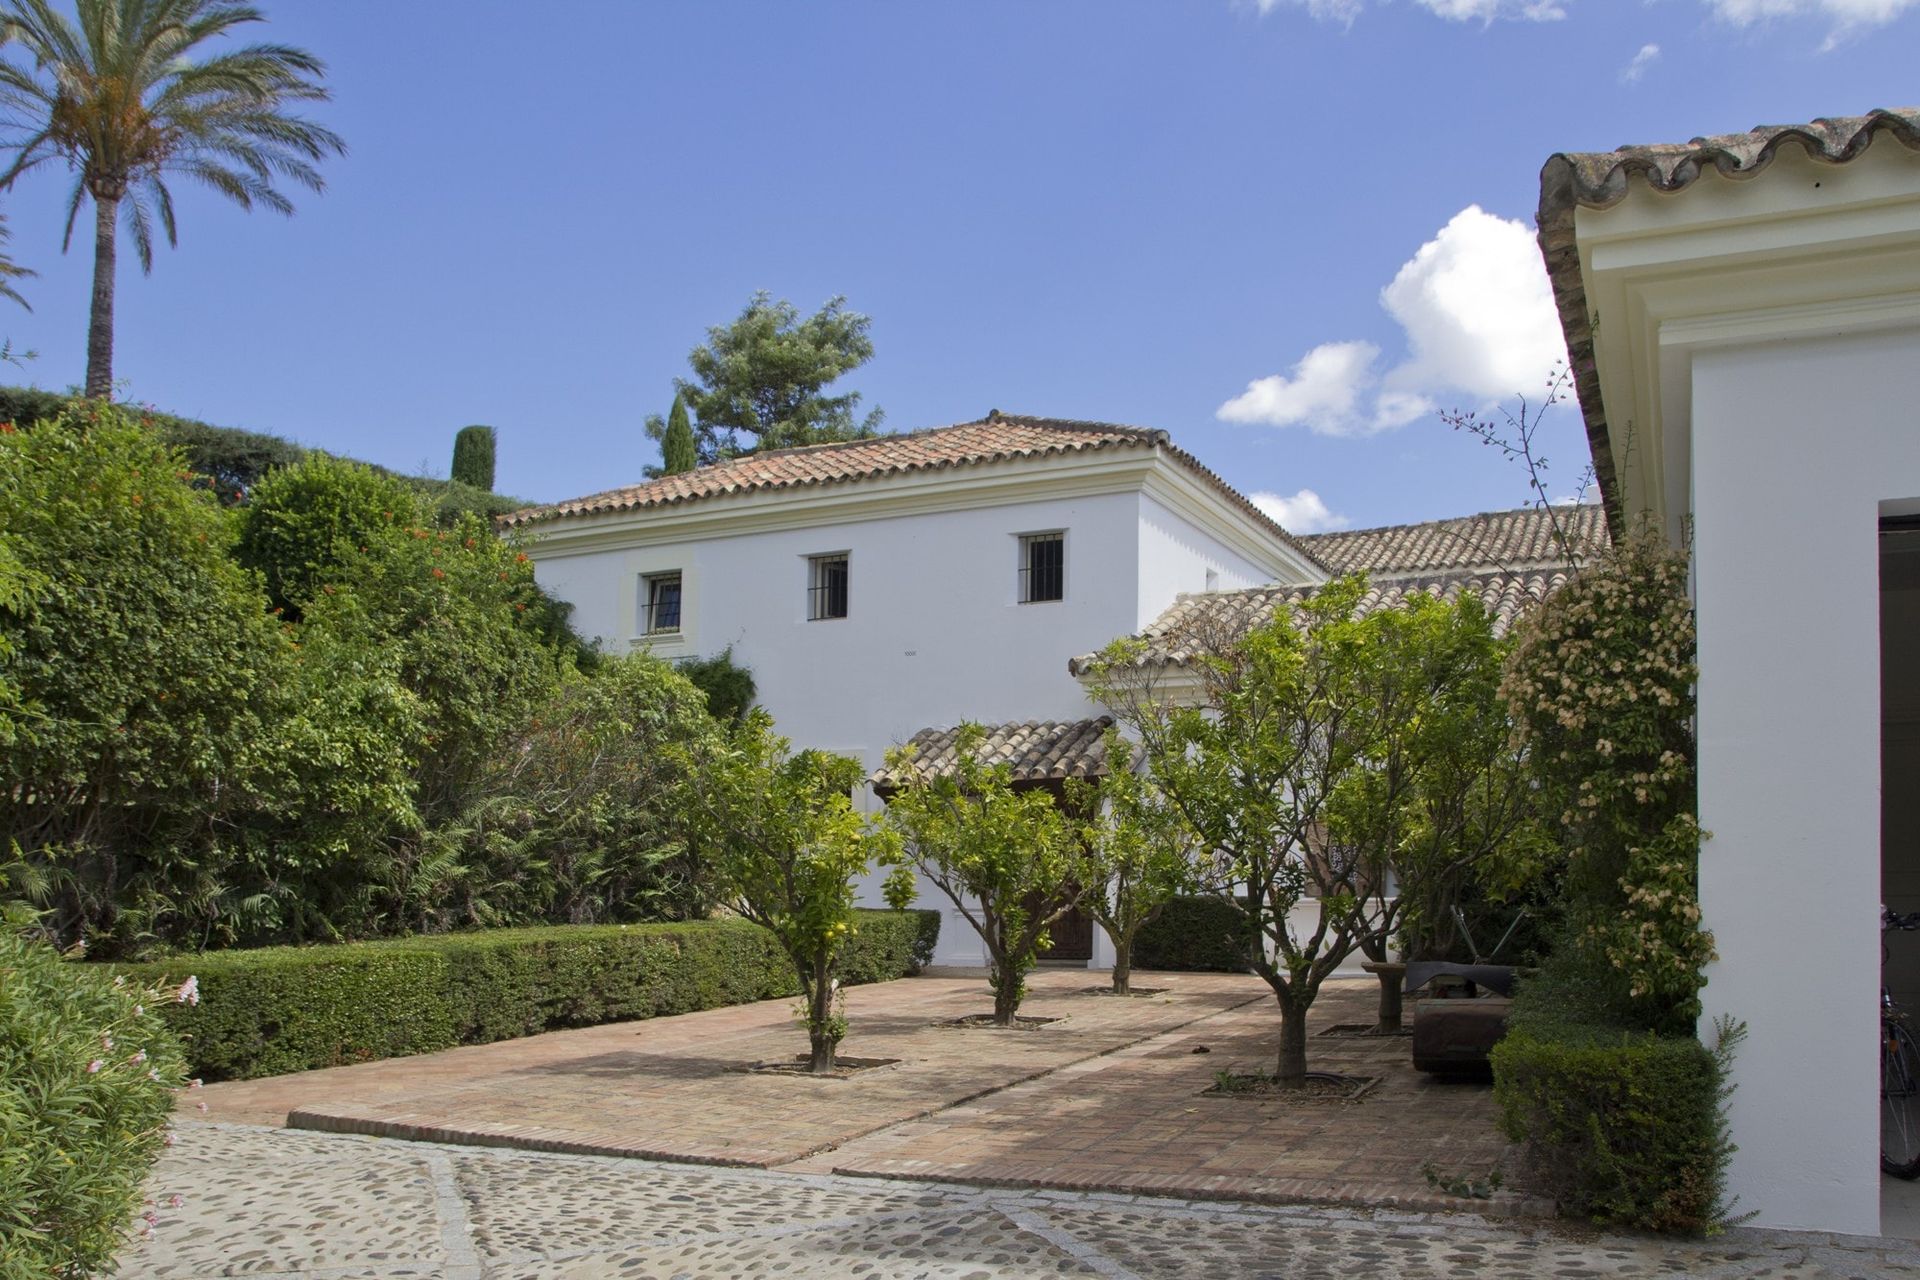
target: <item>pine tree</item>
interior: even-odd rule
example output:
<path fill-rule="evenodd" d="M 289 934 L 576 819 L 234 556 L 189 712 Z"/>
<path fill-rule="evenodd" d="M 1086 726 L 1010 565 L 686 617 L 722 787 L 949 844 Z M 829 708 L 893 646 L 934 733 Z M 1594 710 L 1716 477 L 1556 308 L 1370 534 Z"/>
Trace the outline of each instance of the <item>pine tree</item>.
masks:
<path fill-rule="evenodd" d="M 693 470 L 697 464 L 695 440 L 683 395 L 676 394 L 662 441 L 662 475 L 671 475 Z"/>
<path fill-rule="evenodd" d="M 461 429 L 456 435 L 450 476 L 454 481 L 487 491 L 493 490 L 495 475 L 496 438 L 494 428 L 484 425 L 471 425 Z"/>

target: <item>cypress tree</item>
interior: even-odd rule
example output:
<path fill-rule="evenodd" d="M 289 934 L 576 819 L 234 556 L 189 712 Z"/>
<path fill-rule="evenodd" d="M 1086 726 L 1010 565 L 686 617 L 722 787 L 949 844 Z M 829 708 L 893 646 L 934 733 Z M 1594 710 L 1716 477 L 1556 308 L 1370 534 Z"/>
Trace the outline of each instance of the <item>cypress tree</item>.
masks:
<path fill-rule="evenodd" d="M 494 427 L 482 425 L 471 425 L 461 429 L 456 435 L 451 468 L 451 479 L 488 492 L 494 488 L 496 439 Z"/>
<path fill-rule="evenodd" d="M 662 443 L 662 475 L 671 475 L 693 470 L 697 464 L 695 441 L 683 395 L 676 394 Z"/>

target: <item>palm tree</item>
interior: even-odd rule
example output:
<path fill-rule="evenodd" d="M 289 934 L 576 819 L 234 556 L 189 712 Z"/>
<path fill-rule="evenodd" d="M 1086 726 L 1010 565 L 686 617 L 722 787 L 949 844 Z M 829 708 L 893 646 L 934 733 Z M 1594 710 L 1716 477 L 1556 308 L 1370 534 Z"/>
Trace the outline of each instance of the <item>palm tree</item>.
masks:
<path fill-rule="evenodd" d="M 144 273 L 151 271 L 155 216 L 171 245 L 177 243 L 174 207 L 164 176 L 182 173 L 249 209 L 257 203 L 287 215 L 294 207 L 274 183 L 284 178 L 318 193 L 325 185 L 313 162 L 346 149 L 335 132 L 284 110 L 289 103 L 326 101 L 322 61 L 305 51 L 275 44 L 252 44 L 190 61 L 197 47 L 264 17 L 255 7 L 226 0 L 75 0 L 76 21 L 71 21 L 47 0 L 5 0 L 0 5 L 0 109 L 13 131 L 14 159 L 0 175 L 0 189 L 49 160 L 64 160 L 77 177 L 69 198 L 63 250 L 69 245 L 82 201 L 91 196 L 95 206 L 95 257 L 85 392 L 94 398 L 111 394 L 116 230 L 122 208 Z M 16 46 L 30 55 L 32 66 L 3 59 Z"/>

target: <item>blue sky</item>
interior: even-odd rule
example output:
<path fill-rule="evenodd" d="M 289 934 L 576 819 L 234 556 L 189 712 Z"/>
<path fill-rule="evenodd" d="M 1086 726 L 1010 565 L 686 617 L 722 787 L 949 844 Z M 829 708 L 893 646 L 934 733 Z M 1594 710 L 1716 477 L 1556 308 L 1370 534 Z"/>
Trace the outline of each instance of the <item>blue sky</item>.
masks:
<path fill-rule="evenodd" d="M 1156 425 L 1298 525 L 1390 523 L 1519 504 L 1523 477 L 1437 420 L 1436 408 L 1479 406 L 1539 385 L 1557 348 L 1529 239 L 1540 165 L 1553 152 L 1659 141 L 1920 102 L 1920 0 L 1222 0 L 1025 4 L 762 3 L 524 4 L 266 0 L 269 37 L 304 45 L 328 61 L 335 100 L 317 111 L 351 146 L 291 221 L 178 188 L 182 241 L 145 278 L 123 254 L 116 368 L 129 397 L 218 423 L 262 429 L 401 469 L 444 474 L 456 428 L 485 421 L 500 430 L 499 488 L 542 501 L 631 482 L 655 456 L 640 421 L 667 406 L 687 350 L 761 288 L 810 310 L 835 293 L 872 318 L 876 360 L 847 379 L 900 430 L 970 419 L 993 409 Z M 55 389 L 81 380 L 90 252 L 58 253 L 64 176 L 42 171 L 6 199 L 16 260 L 41 272 L 0 333 L 39 353 L 25 376 Z M 1569 412 L 1550 428 L 1557 483 L 1572 487 L 1584 449 Z"/>

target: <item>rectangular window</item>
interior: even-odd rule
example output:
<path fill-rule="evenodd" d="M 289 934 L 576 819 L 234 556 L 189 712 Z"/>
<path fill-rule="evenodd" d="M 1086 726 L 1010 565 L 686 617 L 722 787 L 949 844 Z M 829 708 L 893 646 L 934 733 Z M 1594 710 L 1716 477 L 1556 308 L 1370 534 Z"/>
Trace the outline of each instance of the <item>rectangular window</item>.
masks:
<path fill-rule="evenodd" d="M 1022 604 L 1064 600 L 1064 532 L 1024 535 L 1020 539 L 1019 599 Z"/>
<path fill-rule="evenodd" d="M 846 619 L 849 611 L 849 558 L 846 553 L 809 557 L 809 620 Z"/>
<path fill-rule="evenodd" d="M 644 578 L 644 632 L 649 635 L 678 633 L 681 629 L 682 593 L 682 581 L 680 572 L 653 574 Z"/>

